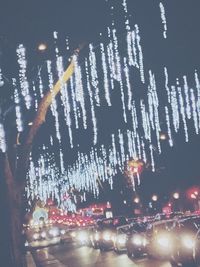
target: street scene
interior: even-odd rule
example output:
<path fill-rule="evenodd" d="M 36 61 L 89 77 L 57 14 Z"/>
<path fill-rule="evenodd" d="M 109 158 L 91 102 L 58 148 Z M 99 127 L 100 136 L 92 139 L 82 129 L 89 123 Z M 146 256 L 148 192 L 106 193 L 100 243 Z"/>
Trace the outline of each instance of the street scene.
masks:
<path fill-rule="evenodd" d="M 56 0 L 30 1 L 24 0 L 14 1 L 9 0 L 0 3 L 0 267 L 115 267 L 128 266 L 151 267 L 200 267 L 200 123 L 200 64 L 199 59 L 200 39 L 199 32 L 200 18 L 199 14 L 200 4 L 199 0 L 153 1 L 139 0 Z"/>

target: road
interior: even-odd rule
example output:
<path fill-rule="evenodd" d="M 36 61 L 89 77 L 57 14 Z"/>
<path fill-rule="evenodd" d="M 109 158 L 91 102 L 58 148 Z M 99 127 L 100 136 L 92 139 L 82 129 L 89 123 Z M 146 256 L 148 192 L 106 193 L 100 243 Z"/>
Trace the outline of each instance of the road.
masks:
<path fill-rule="evenodd" d="M 99 251 L 101 250 L 96 250 L 92 248 L 84 247 L 76 247 L 69 244 L 65 244 L 63 245 L 58 245 L 47 248 L 44 248 L 36 251 L 35 256 L 38 267 L 132 267 L 171 267 L 171 263 L 156 261 L 157 260 L 142 259 L 134 262 L 128 258 L 126 254 L 117 255 L 114 251 L 104 252 Z"/>

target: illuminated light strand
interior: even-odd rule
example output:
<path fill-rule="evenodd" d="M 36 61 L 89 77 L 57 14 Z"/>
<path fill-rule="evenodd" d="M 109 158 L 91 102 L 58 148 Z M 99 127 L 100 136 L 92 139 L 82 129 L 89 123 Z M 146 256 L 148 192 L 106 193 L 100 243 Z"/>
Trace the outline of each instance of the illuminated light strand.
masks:
<path fill-rule="evenodd" d="M 85 104 L 84 92 L 83 87 L 82 78 L 81 69 L 79 65 L 78 64 L 77 56 L 74 56 L 73 58 L 74 62 L 74 66 L 75 84 L 75 89 L 76 101 L 80 103 L 80 105 L 82 113 L 83 125 L 84 129 L 87 129 L 87 118 Z"/>
<path fill-rule="evenodd" d="M 145 149 L 145 144 L 143 139 L 141 140 L 142 154 L 142 158 L 145 163 L 147 162 L 147 157 Z"/>
<path fill-rule="evenodd" d="M 85 60 L 85 67 L 86 73 L 87 87 L 89 95 L 90 100 L 91 112 L 93 128 L 93 144 L 96 145 L 97 143 L 97 134 L 98 136 L 97 123 L 96 116 L 94 106 L 93 97 L 91 88 L 89 78 L 88 67 L 88 63 L 86 58 Z"/>
<path fill-rule="evenodd" d="M 180 122 L 179 115 L 178 104 L 176 92 L 175 86 L 171 86 L 171 106 L 172 112 L 173 124 L 176 134 L 178 131 Z"/>
<path fill-rule="evenodd" d="M 143 99 L 141 99 L 140 102 L 140 106 L 142 118 L 142 124 L 144 132 L 145 139 L 147 139 L 148 141 L 149 137 L 149 132 L 147 120 L 146 113 L 146 111 Z"/>
<path fill-rule="evenodd" d="M 65 170 L 64 165 L 63 153 L 61 149 L 60 150 L 60 161 L 61 173 L 64 173 Z"/>
<path fill-rule="evenodd" d="M 142 48 L 140 43 L 141 39 L 139 33 L 139 27 L 136 23 L 135 28 L 135 34 L 136 42 L 138 50 L 139 62 L 140 76 L 142 84 L 143 83 L 145 83 L 144 67 L 143 60 L 143 55 Z"/>
<path fill-rule="evenodd" d="M 134 149 L 132 138 L 131 131 L 129 130 L 127 130 L 127 134 L 128 144 L 128 150 L 130 158 L 132 157 L 135 158 L 136 157 L 136 153 Z"/>
<path fill-rule="evenodd" d="M 159 5 L 161 14 L 161 18 L 163 26 L 163 36 L 166 40 L 167 36 L 167 24 L 166 15 L 165 8 L 162 2 L 160 2 Z"/>
<path fill-rule="evenodd" d="M 124 122 L 127 123 L 126 107 L 125 102 L 124 91 L 122 78 L 121 71 L 122 69 L 120 57 L 118 47 L 118 40 L 116 34 L 116 29 L 114 29 L 112 30 L 112 34 L 114 45 L 114 52 L 116 67 L 116 74 L 115 78 L 116 78 L 120 85 L 121 97 L 123 112 L 123 114 Z"/>
<path fill-rule="evenodd" d="M 186 114 L 188 119 L 191 119 L 191 110 L 189 98 L 189 89 L 188 85 L 187 78 L 186 76 L 183 76 L 184 86 L 185 101 L 186 103 Z"/>
<path fill-rule="evenodd" d="M 43 92 L 44 90 L 43 82 L 42 81 L 41 72 L 39 71 L 38 73 L 39 85 L 40 97 L 43 98 L 44 94 Z"/>
<path fill-rule="evenodd" d="M 0 86 L 1 88 L 4 84 L 3 76 L 1 67 L 0 70 Z"/>
<path fill-rule="evenodd" d="M 126 84 L 127 89 L 128 93 L 128 104 L 127 106 L 128 110 L 131 110 L 132 104 L 132 91 L 130 81 L 129 70 L 127 64 L 127 60 L 128 59 L 124 58 L 124 69 Z"/>
<path fill-rule="evenodd" d="M 96 54 L 95 56 L 94 48 L 92 44 L 89 44 L 89 63 L 90 67 L 91 81 L 93 88 L 94 86 L 95 91 L 95 95 L 96 105 L 99 106 L 100 106 L 99 88 L 99 87 L 97 71 Z"/>
<path fill-rule="evenodd" d="M 121 162 L 121 167 L 125 162 L 126 157 L 125 157 L 124 142 L 123 135 L 119 129 L 118 131 L 118 135 L 120 148 Z"/>
<path fill-rule="evenodd" d="M 136 34 L 134 30 L 131 32 L 131 38 L 132 48 L 133 62 L 133 66 L 139 69 L 140 67 L 138 61 L 137 57 L 138 59 L 137 47 L 137 43 Z"/>
<path fill-rule="evenodd" d="M 18 61 L 17 59 L 20 68 L 19 71 L 19 79 L 22 96 L 24 97 L 25 104 L 27 109 L 30 109 L 31 107 L 31 98 L 29 90 L 29 85 L 28 80 L 26 75 L 27 69 L 26 52 L 26 51 L 25 47 L 21 44 L 17 47 L 16 54 L 17 52 Z"/>
<path fill-rule="evenodd" d="M 71 107 L 70 105 L 68 91 L 67 84 L 65 83 L 61 80 L 61 91 L 60 89 L 61 95 L 61 100 L 63 104 L 64 113 L 66 124 L 68 128 L 69 137 L 70 141 L 70 145 L 72 149 L 73 147 L 73 138 L 71 124 Z M 64 72 L 63 63 L 63 58 L 61 57 L 57 57 L 57 61 L 56 61 L 58 76 L 61 77 L 62 77 Z"/>
<path fill-rule="evenodd" d="M 150 88 L 152 96 L 152 100 L 153 112 L 154 113 L 153 116 L 155 120 L 154 122 L 155 122 L 156 137 L 157 139 L 158 152 L 161 153 L 160 135 L 160 129 L 161 131 L 159 116 L 159 102 L 157 93 L 155 77 L 154 74 L 153 75 L 150 69 L 149 74 L 150 84 Z"/>
<path fill-rule="evenodd" d="M 102 44 L 101 42 L 100 44 L 101 55 L 102 65 L 103 70 L 104 82 L 105 96 L 108 106 L 112 106 L 111 105 L 110 95 L 109 88 L 108 73 L 106 59 L 105 51 L 103 42 Z"/>
<path fill-rule="evenodd" d="M 123 0 L 122 3 L 125 13 L 128 13 L 127 2 L 126 0 Z"/>
<path fill-rule="evenodd" d="M 4 154 L 6 151 L 6 140 L 4 127 L 2 123 L 0 123 L 0 149 Z"/>
<path fill-rule="evenodd" d="M 165 82 L 165 87 L 167 94 L 168 102 L 169 104 L 171 99 L 170 98 L 170 89 L 168 85 L 169 80 L 168 75 L 168 71 L 166 67 L 164 67 Z"/>
<path fill-rule="evenodd" d="M 150 148 L 151 164 L 152 172 L 155 172 L 155 162 L 153 152 L 153 147 L 151 144 L 149 148 Z"/>
<path fill-rule="evenodd" d="M 38 104 L 37 93 L 34 81 L 33 82 L 32 87 L 34 98 L 34 108 L 36 112 L 38 108 Z"/>
<path fill-rule="evenodd" d="M 168 138 L 169 144 L 172 148 L 173 145 L 173 142 L 171 128 L 170 120 L 168 107 L 166 106 L 165 107 L 166 122 L 167 126 Z"/>
<path fill-rule="evenodd" d="M 111 30 L 113 42 L 114 56 L 114 65 L 115 63 L 114 69 L 115 67 L 114 72 L 114 76 L 115 74 L 114 78 L 119 82 L 121 82 L 122 79 L 121 74 L 121 65 L 119 52 L 118 45 L 118 40 L 116 34 L 116 30 L 115 28 Z"/>
<path fill-rule="evenodd" d="M 192 106 L 192 115 L 194 123 L 195 130 L 196 134 L 199 134 L 199 124 L 197 112 L 196 102 L 195 97 L 194 90 L 192 89 L 190 89 L 191 100 Z"/>
<path fill-rule="evenodd" d="M 131 113 L 132 120 L 133 132 L 135 138 L 136 136 L 138 126 L 137 111 L 136 112 L 135 102 L 133 101 Z"/>
<path fill-rule="evenodd" d="M 136 136 L 137 149 L 138 155 L 138 157 L 141 159 L 142 158 L 141 149 L 140 137 L 138 133 Z"/>
<path fill-rule="evenodd" d="M 57 104 L 54 93 L 53 94 L 53 90 L 52 92 L 54 82 L 53 81 L 52 65 L 51 61 L 47 61 L 47 69 L 49 81 L 49 87 L 52 94 L 52 102 L 50 106 L 52 113 L 55 119 L 55 126 L 56 132 L 56 136 L 59 142 L 60 143 L 61 143 L 61 139 L 60 128 L 58 114 L 57 108 Z"/>
<path fill-rule="evenodd" d="M 73 112 L 74 113 L 75 125 L 76 129 L 80 128 L 79 127 L 78 118 L 78 116 L 77 109 L 78 111 L 75 97 L 75 90 L 74 86 L 75 88 L 74 81 L 74 77 L 72 76 L 71 75 L 70 80 L 71 94 L 72 98 Z"/>
<path fill-rule="evenodd" d="M 196 70 L 195 73 L 195 80 L 197 92 L 197 106 L 196 104 L 197 110 L 198 118 L 199 130 L 200 128 L 200 83 L 199 78 Z"/>
<path fill-rule="evenodd" d="M 181 90 L 181 87 L 178 86 L 177 88 L 178 90 L 179 101 L 180 107 L 180 111 L 182 118 L 184 128 L 185 136 L 185 141 L 187 142 L 189 141 L 188 130 L 186 119 L 185 109 L 184 104 L 183 98 Z M 178 84 L 179 86 L 179 83 Z"/>
<path fill-rule="evenodd" d="M 113 44 L 111 40 L 107 46 L 107 50 L 108 64 L 110 73 L 109 78 L 111 79 L 109 79 L 111 84 L 111 88 L 113 91 L 114 87 L 114 80 L 115 74 L 114 59 L 113 48 Z"/>
<path fill-rule="evenodd" d="M 18 132 L 22 132 L 24 130 L 22 116 L 21 108 L 20 103 L 20 99 L 18 90 L 16 84 L 16 78 L 15 80 L 13 77 L 12 82 L 14 89 L 14 98 L 15 106 L 16 120 L 16 124 Z"/>

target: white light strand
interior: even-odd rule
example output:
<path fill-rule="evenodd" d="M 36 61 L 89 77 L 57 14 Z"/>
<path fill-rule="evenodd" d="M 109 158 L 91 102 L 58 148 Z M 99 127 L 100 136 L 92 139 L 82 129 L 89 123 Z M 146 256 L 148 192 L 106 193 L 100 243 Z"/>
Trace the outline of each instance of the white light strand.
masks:
<path fill-rule="evenodd" d="M 168 84 L 169 81 L 168 76 L 168 71 L 166 67 L 164 67 L 165 81 L 165 88 L 167 93 L 168 103 L 170 103 L 170 90 Z"/>
<path fill-rule="evenodd" d="M 18 90 L 16 84 L 16 78 L 15 80 L 13 77 L 12 82 L 14 89 L 14 100 L 15 104 L 16 120 L 16 124 L 18 132 L 22 132 L 23 130 L 23 124 L 22 115 L 20 103 L 20 99 Z"/>
<path fill-rule="evenodd" d="M 166 105 L 165 107 L 165 111 L 166 119 L 167 129 L 169 141 L 169 145 L 172 147 L 173 146 L 173 142 L 171 128 L 170 120 L 168 107 Z"/>
<path fill-rule="evenodd" d="M 179 101 L 180 107 L 180 111 L 182 118 L 184 128 L 185 136 L 185 141 L 188 142 L 189 140 L 188 133 L 188 129 L 186 119 L 186 117 L 184 103 L 182 94 L 181 89 L 182 88 L 178 86 L 177 88 L 178 90 Z"/>
<path fill-rule="evenodd" d="M 179 128 L 179 117 L 178 104 L 176 92 L 175 86 L 171 86 L 171 105 L 172 111 L 173 125 L 176 133 L 178 132 Z"/>
<path fill-rule="evenodd" d="M 197 112 L 196 101 L 194 91 L 193 89 L 190 89 L 191 100 L 192 106 L 192 115 L 194 123 L 195 131 L 197 135 L 199 132 L 199 125 Z"/>
<path fill-rule="evenodd" d="M 0 149 L 4 154 L 6 151 L 6 140 L 4 127 L 2 123 L 0 123 Z"/>
<path fill-rule="evenodd" d="M 144 67 L 143 60 L 143 55 L 142 48 L 140 42 L 141 39 L 139 33 L 139 28 L 137 24 L 135 25 L 135 29 L 136 41 L 138 50 L 139 58 L 139 64 L 140 74 L 141 82 L 144 83 L 145 83 Z"/>
<path fill-rule="evenodd" d="M 90 67 L 91 81 L 93 88 L 94 86 L 95 91 L 95 95 L 96 105 L 99 106 L 100 106 L 99 88 L 99 87 L 97 71 L 96 54 L 95 56 L 94 48 L 92 44 L 89 44 L 89 61 Z"/>
<path fill-rule="evenodd" d="M 130 81 L 129 70 L 127 64 L 127 60 L 128 59 L 124 58 L 124 70 L 126 83 L 128 94 L 128 104 L 127 106 L 128 110 L 131 110 L 132 104 L 132 93 Z"/>
<path fill-rule="evenodd" d="M 19 71 L 19 78 L 21 91 L 22 95 L 24 98 L 25 104 L 27 109 L 30 109 L 31 105 L 31 98 L 29 90 L 29 86 L 28 79 L 26 75 L 27 69 L 26 52 L 26 51 L 25 47 L 21 44 L 20 44 L 17 49 L 16 51 L 18 59 L 18 63 L 20 68 Z"/>
<path fill-rule="evenodd" d="M 100 43 L 101 56 L 102 64 L 103 71 L 104 81 L 105 96 L 108 106 L 111 106 L 110 93 L 109 89 L 108 72 L 106 58 L 105 52 L 104 45 L 103 43 Z"/>
<path fill-rule="evenodd" d="M 74 67 L 75 83 L 75 89 L 76 101 L 80 103 L 80 105 L 82 113 L 83 125 L 84 129 L 87 129 L 87 117 L 86 113 L 85 102 L 83 86 L 82 80 L 81 67 L 79 66 L 77 56 L 73 56 L 74 63 Z"/>
<path fill-rule="evenodd" d="M 89 79 L 88 67 L 88 63 L 86 58 L 85 63 L 86 76 L 87 82 L 87 87 L 89 95 L 90 100 L 91 112 L 92 121 L 93 127 L 93 144 L 96 145 L 97 143 L 97 133 L 98 135 L 97 127 L 97 123 L 95 111 L 94 105 L 92 92 Z"/>
<path fill-rule="evenodd" d="M 159 7 L 160 7 L 161 17 L 162 22 L 163 26 L 163 36 L 166 40 L 167 36 L 167 24 L 165 8 L 162 2 L 160 2 Z"/>

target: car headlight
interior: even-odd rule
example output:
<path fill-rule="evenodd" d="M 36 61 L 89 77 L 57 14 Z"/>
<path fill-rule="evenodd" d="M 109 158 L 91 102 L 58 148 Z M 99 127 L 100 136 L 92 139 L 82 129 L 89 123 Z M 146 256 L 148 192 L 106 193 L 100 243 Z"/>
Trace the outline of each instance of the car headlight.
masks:
<path fill-rule="evenodd" d="M 143 244 L 143 238 L 140 236 L 134 236 L 132 240 L 135 245 L 140 246 Z"/>
<path fill-rule="evenodd" d="M 49 234 L 53 237 L 55 237 L 59 236 L 59 229 L 57 228 L 53 228 L 49 230 Z"/>
<path fill-rule="evenodd" d="M 46 232 L 42 232 L 41 235 L 42 238 L 46 238 Z"/>
<path fill-rule="evenodd" d="M 98 241 L 99 239 L 99 233 L 95 233 L 94 237 L 95 241 Z"/>
<path fill-rule="evenodd" d="M 72 238 L 75 238 L 76 236 L 76 232 L 73 232 L 70 234 Z"/>
<path fill-rule="evenodd" d="M 119 236 L 118 236 L 116 240 L 117 240 L 117 243 L 121 245 L 125 245 L 126 241 L 126 235 L 121 235 Z"/>
<path fill-rule="evenodd" d="M 66 231 L 63 229 L 60 231 L 61 235 L 65 235 Z"/>
<path fill-rule="evenodd" d="M 107 241 L 111 240 L 112 236 L 111 233 L 110 233 L 107 232 L 103 234 L 103 238 L 106 242 Z"/>
<path fill-rule="evenodd" d="M 183 236 L 182 239 L 182 244 L 183 244 L 185 248 L 192 249 L 193 249 L 194 245 L 194 239 L 190 236 Z"/>
<path fill-rule="evenodd" d="M 171 241 L 169 236 L 165 235 L 161 235 L 159 236 L 158 236 L 156 240 L 158 245 L 162 248 L 167 249 L 169 249 L 171 244 Z"/>
<path fill-rule="evenodd" d="M 34 233 L 33 235 L 33 239 L 36 240 L 38 240 L 40 236 L 39 233 Z"/>
<path fill-rule="evenodd" d="M 78 241 L 82 242 L 86 242 L 88 240 L 88 236 L 86 232 L 81 232 L 79 233 L 78 233 L 77 237 Z"/>

